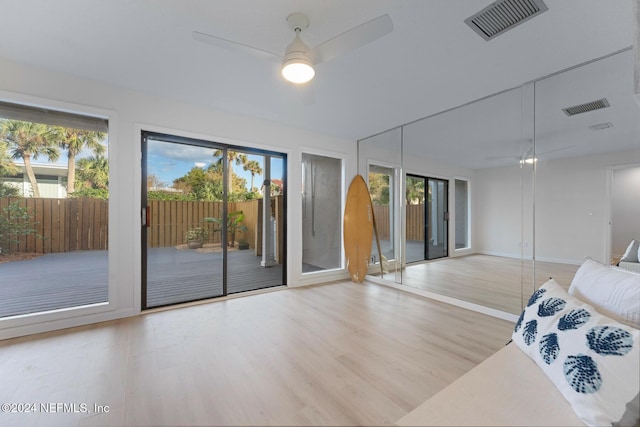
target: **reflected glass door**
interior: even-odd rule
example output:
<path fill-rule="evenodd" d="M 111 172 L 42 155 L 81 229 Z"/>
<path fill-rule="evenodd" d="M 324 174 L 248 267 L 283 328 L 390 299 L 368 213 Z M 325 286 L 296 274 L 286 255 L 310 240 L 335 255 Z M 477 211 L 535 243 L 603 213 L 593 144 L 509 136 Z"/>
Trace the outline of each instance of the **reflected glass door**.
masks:
<path fill-rule="evenodd" d="M 428 188 L 426 208 L 427 208 L 426 215 L 427 220 L 425 225 L 426 231 L 426 255 L 425 259 L 430 260 L 449 256 L 448 255 L 448 181 L 440 179 L 428 178 L 427 181 Z"/>
<path fill-rule="evenodd" d="M 425 212 L 426 214 L 425 199 L 425 184 L 426 180 L 424 177 L 408 175 L 406 177 L 405 201 L 406 205 L 406 252 L 405 250 L 407 264 L 408 263 L 426 260 Z"/>
<path fill-rule="evenodd" d="M 447 257 L 448 253 L 448 180 L 430 178 L 406 174 L 406 181 L 405 200 L 406 206 L 406 262 L 408 263 Z"/>

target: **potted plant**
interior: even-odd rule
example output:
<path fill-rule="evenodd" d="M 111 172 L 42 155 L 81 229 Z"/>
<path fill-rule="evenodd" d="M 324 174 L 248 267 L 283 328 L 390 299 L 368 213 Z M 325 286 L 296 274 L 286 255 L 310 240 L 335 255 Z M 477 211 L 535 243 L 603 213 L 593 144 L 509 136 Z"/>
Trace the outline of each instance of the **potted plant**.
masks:
<path fill-rule="evenodd" d="M 250 247 L 248 242 L 245 237 L 238 239 L 238 249 L 241 250 L 246 250 Z"/>
<path fill-rule="evenodd" d="M 228 214 L 227 226 L 228 234 L 228 247 L 234 247 L 235 243 L 236 235 L 239 232 L 245 232 L 249 229 L 244 225 L 242 223 L 245 217 L 243 211 L 235 211 Z M 204 221 L 218 223 L 216 224 L 222 225 L 222 218 L 204 218 Z M 247 247 L 248 249 L 248 242 Z"/>
<path fill-rule="evenodd" d="M 204 241 L 208 239 L 209 233 L 208 229 L 204 227 L 195 227 L 188 230 L 185 235 L 185 239 L 187 243 L 188 248 L 192 249 L 201 248 L 203 245 Z"/>

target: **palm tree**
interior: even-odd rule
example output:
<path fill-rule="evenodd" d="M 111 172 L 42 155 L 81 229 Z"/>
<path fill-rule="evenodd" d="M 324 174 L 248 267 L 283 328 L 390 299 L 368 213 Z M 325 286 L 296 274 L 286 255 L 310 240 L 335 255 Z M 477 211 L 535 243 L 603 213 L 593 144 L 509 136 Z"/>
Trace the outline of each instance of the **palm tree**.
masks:
<path fill-rule="evenodd" d="M 406 182 L 406 205 L 420 204 L 424 204 L 424 179 L 418 178 L 407 177 Z"/>
<path fill-rule="evenodd" d="M 0 141 L 0 197 L 16 197 L 21 194 L 18 188 L 6 183 L 2 181 L 2 178 L 12 176 L 18 174 L 20 170 L 13 162 L 10 157 L 8 150 L 8 144 Z"/>
<path fill-rule="evenodd" d="M 59 157 L 59 149 L 54 144 L 54 135 L 49 126 L 42 124 L 30 122 L 14 120 L 4 120 L 0 125 L 0 133 L 2 140 L 10 144 L 10 152 L 13 159 L 23 159 L 26 171 L 33 193 L 33 197 L 40 197 L 37 181 L 31 164 L 31 160 L 37 160 L 39 156 L 43 155 L 47 157 L 50 161 L 55 162 Z"/>
<path fill-rule="evenodd" d="M 8 150 L 8 143 L 4 142 L 0 142 L 0 177 L 12 176 L 18 174 L 20 171 L 19 167 L 16 166 L 12 160 Z"/>
<path fill-rule="evenodd" d="M 68 163 L 67 182 L 67 193 L 70 194 L 75 191 L 75 157 L 85 148 L 92 149 L 95 155 L 102 155 L 106 149 L 102 142 L 106 135 L 102 132 L 92 131 L 82 129 L 68 128 L 59 126 L 55 126 L 54 131 L 60 147 L 67 150 Z"/>
<path fill-rule="evenodd" d="M 233 151 L 227 151 L 228 161 L 228 171 L 227 176 L 228 194 L 231 194 L 233 192 L 233 188 L 232 179 L 234 175 L 233 172 L 233 163 L 239 166 L 245 166 L 248 162 L 248 158 L 246 154 L 241 153 Z M 216 163 L 222 163 L 223 159 L 222 157 L 223 151 L 219 149 L 214 152 L 213 156 L 221 158 Z"/>
<path fill-rule="evenodd" d="M 263 172 L 259 162 L 255 160 L 251 160 L 246 163 L 243 167 L 244 171 L 249 171 L 251 174 L 251 181 L 250 190 L 251 192 L 254 188 L 254 179 L 255 175 L 261 175 Z"/>
<path fill-rule="evenodd" d="M 91 188 L 98 189 L 108 189 L 109 175 L 108 158 L 101 154 L 89 157 L 78 159 L 77 163 L 78 173 L 78 178 L 84 182 L 89 184 Z"/>

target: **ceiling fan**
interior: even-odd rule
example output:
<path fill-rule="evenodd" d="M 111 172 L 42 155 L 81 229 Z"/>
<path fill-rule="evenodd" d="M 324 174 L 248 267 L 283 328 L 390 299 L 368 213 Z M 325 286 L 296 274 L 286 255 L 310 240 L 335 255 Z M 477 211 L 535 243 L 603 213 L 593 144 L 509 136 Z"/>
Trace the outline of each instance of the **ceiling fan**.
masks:
<path fill-rule="evenodd" d="M 393 24 L 389 15 L 385 14 L 346 31 L 311 49 L 302 41 L 300 34 L 309 27 L 309 18 L 303 13 L 295 12 L 287 16 L 286 21 L 288 25 L 295 33 L 295 38 L 285 49 L 284 55 L 278 54 L 212 35 L 196 31 L 193 32 L 193 38 L 198 41 L 206 43 L 232 51 L 251 55 L 258 58 L 282 62 L 282 76 L 290 82 L 297 84 L 306 83 L 315 77 L 314 65 L 331 60 L 351 50 L 356 49 L 390 33 L 393 29 Z"/>

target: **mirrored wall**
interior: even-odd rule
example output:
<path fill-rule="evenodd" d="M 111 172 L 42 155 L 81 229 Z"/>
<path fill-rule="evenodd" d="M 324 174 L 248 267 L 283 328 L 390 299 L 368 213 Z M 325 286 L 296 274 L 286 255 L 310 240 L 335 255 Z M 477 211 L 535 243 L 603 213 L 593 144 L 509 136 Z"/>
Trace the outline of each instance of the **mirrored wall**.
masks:
<path fill-rule="evenodd" d="M 370 272 L 394 283 L 517 315 L 533 290 L 552 277 L 567 289 L 577 268 L 588 257 L 607 263 L 615 262 L 631 239 L 640 235 L 640 222 L 623 221 L 617 211 L 633 212 L 640 200 L 634 173 L 640 166 L 640 107 L 633 97 L 633 52 L 629 49 L 611 55 L 359 141 L 359 171 L 369 182 L 373 198 L 380 201 L 375 214 L 384 219 L 382 256 L 391 261 L 388 273 Z M 375 245 L 372 252 L 379 257 Z"/>

